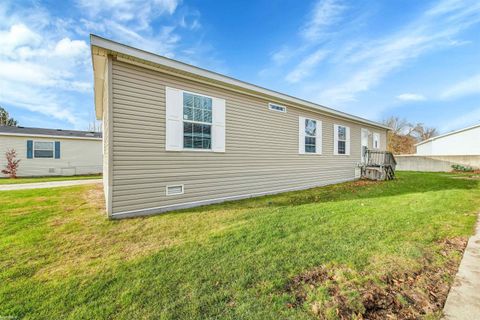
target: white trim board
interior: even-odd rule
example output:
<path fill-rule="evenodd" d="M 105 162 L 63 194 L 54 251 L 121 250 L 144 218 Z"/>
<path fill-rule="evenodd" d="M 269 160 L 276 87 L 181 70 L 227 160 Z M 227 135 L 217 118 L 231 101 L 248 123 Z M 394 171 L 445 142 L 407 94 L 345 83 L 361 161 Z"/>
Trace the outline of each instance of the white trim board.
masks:
<path fill-rule="evenodd" d="M 1 137 L 2 136 L 13 136 L 24 137 L 45 138 L 65 139 L 86 140 L 91 140 L 102 141 L 102 138 L 91 137 L 85 137 L 65 136 L 50 135 L 32 134 L 12 133 L 8 133 L 0 132 Z"/>

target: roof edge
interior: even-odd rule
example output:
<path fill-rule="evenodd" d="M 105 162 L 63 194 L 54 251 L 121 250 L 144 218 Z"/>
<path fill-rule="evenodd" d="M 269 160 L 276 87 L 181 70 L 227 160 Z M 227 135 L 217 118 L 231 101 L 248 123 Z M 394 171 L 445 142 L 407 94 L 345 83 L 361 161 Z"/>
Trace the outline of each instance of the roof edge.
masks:
<path fill-rule="evenodd" d="M 179 70 L 193 75 L 220 82 L 246 90 L 248 90 L 301 105 L 336 116 L 356 121 L 362 123 L 388 130 L 391 130 L 391 128 L 383 124 L 356 116 L 305 100 L 252 84 L 224 75 L 208 70 L 204 69 L 179 61 L 162 56 L 117 42 L 92 34 L 90 34 L 90 41 L 91 47 L 96 47 L 104 49 L 133 57 L 169 68 Z"/>
<path fill-rule="evenodd" d="M 71 136 L 52 135 L 42 134 L 24 133 L 20 133 L 0 132 L 0 136 L 9 136 L 30 137 L 36 137 L 47 138 L 66 139 L 87 140 L 96 140 L 100 141 L 104 138 L 100 137 L 91 137 Z"/>
<path fill-rule="evenodd" d="M 459 133 L 480 127 L 480 123 L 471 126 L 460 129 L 445 133 L 441 135 L 436 136 L 420 142 L 414 145 L 414 146 L 418 146 L 447 136 Z"/>

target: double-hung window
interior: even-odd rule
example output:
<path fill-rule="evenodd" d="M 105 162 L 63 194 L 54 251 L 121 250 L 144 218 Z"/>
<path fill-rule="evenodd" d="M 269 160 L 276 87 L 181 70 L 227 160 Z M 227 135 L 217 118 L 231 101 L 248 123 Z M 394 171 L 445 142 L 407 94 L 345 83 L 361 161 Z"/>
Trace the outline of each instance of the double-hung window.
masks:
<path fill-rule="evenodd" d="M 195 151 L 218 152 L 225 152 L 225 124 L 226 100 L 216 97 L 182 90 L 176 88 L 166 87 L 165 94 L 165 113 L 166 118 L 165 127 L 165 149 L 168 151 Z"/>
<path fill-rule="evenodd" d="M 208 97 L 197 95 L 191 93 L 183 92 L 183 147 L 186 149 L 212 149 L 212 99 Z"/>
<path fill-rule="evenodd" d="M 334 125 L 334 154 L 339 155 L 349 155 L 350 153 L 350 128 L 346 126 L 338 125 Z"/>
<path fill-rule="evenodd" d="M 301 117 L 299 117 L 299 154 L 321 154 L 322 150 L 322 122 L 318 120 Z"/>
<path fill-rule="evenodd" d="M 34 141 L 34 158 L 54 158 L 54 142 Z"/>

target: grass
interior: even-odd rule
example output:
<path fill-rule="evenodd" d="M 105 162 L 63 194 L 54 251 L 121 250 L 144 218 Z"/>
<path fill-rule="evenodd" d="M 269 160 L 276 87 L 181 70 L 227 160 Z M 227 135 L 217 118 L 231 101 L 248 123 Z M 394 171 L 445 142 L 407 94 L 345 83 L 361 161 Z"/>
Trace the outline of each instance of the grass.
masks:
<path fill-rule="evenodd" d="M 393 270 L 415 270 L 426 253 L 434 254 L 440 251 L 439 240 L 471 235 L 480 206 L 479 180 L 455 174 L 400 172 L 396 181 L 377 183 L 348 183 L 168 213 L 153 217 L 114 221 L 108 221 L 104 215 L 100 187 L 85 186 L 0 192 L 0 316 L 33 319 L 93 319 L 97 318 L 136 319 L 308 319 L 315 317 L 308 307 L 289 308 L 295 297 L 285 288 L 295 276 L 322 265 L 343 266 L 360 275 L 368 271 L 369 277 L 376 278 Z M 316 299 L 328 299 L 328 294 L 319 290 Z"/>
<path fill-rule="evenodd" d="M 96 179 L 100 179 L 103 177 L 100 175 L 78 175 L 74 176 L 56 176 L 34 177 L 20 177 L 15 179 L 7 178 L 0 178 L 0 185 L 11 184 L 35 183 L 42 182 L 60 181 L 73 180 L 79 180 Z"/>

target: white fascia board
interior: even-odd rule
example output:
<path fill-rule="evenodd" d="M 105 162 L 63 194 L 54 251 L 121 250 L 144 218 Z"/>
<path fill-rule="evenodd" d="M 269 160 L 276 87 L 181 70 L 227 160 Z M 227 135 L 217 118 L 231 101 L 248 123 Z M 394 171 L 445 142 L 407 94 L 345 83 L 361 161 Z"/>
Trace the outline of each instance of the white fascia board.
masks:
<path fill-rule="evenodd" d="M 47 138 L 64 139 L 85 140 L 103 141 L 102 140 L 102 138 L 94 137 L 85 137 L 65 136 L 50 135 L 32 134 L 12 133 L 8 133 L 0 132 L 0 136 L 13 136 L 24 137 L 43 138 Z"/>
<path fill-rule="evenodd" d="M 391 130 L 391 128 L 382 124 L 369 120 L 339 111 L 298 98 L 294 97 L 271 90 L 245 82 L 214 72 L 200 68 L 178 61 L 154 54 L 149 52 L 116 42 L 91 34 L 90 39 L 91 46 L 98 47 L 146 61 L 201 77 L 220 82 L 236 87 L 279 99 L 311 108 L 332 115 L 370 125 L 375 127 L 379 127 L 387 130 Z"/>

